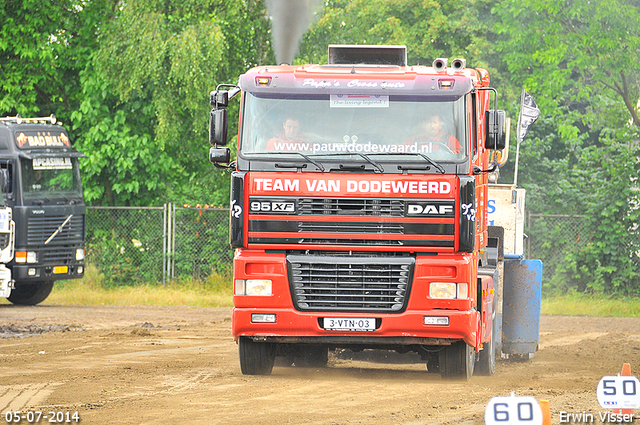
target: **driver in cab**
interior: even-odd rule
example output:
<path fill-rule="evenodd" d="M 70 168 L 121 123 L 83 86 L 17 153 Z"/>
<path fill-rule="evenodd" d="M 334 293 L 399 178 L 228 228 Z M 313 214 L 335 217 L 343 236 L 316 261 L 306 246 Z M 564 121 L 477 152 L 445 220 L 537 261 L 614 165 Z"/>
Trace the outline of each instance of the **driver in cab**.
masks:
<path fill-rule="evenodd" d="M 456 137 L 445 132 L 445 122 L 439 115 L 432 115 L 422 122 L 420 126 L 420 131 L 418 135 L 408 138 L 404 143 L 408 145 L 416 144 L 419 153 L 431 153 L 439 150 L 450 151 L 455 154 L 461 153 L 462 146 Z"/>
<path fill-rule="evenodd" d="M 267 143 L 266 149 L 269 151 L 276 150 L 303 150 L 303 147 L 299 144 L 306 144 L 310 141 L 300 134 L 301 125 L 299 120 L 295 118 L 289 117 L 283 121 L 283 130 L 281 134 L 270 139 Z"/>

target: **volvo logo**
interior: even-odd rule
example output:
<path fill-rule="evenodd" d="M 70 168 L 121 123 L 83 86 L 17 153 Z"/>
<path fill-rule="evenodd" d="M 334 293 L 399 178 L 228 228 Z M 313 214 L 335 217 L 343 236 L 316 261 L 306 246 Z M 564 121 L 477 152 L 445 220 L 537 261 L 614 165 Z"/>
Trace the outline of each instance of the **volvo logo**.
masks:
<path fill-rule="evenodd" d="M 45 211 L 43 210 L 32 210 L 32 214 L 35 215 L 41 215 L 45 214 Z"/>

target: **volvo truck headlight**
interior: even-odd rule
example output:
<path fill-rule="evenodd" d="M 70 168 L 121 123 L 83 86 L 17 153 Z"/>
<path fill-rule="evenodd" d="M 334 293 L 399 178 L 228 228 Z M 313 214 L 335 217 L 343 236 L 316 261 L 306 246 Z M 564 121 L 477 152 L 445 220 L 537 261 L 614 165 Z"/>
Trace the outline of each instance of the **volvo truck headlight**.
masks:
<path fill-rule="evenodd" d="M 258 296 L 272 296 L 272 281 L 267 279 L 236 279 L 235 284 L 235 295 Z"/>
<path fill-rule="evenodd" d="M 37 261 L 37 257 L 36 252 L 30 251 L 16 251 L 14 255 L 15 255 L 15 262 L 18 263 L 36 263 Z"/>
<path fill-rule="evenodd" d="M 80 261 L 84 260 L 85 256 L 85 252 L 83 248 L 78 248 L 80 249 L 76 249 L 76 261 Z"/>

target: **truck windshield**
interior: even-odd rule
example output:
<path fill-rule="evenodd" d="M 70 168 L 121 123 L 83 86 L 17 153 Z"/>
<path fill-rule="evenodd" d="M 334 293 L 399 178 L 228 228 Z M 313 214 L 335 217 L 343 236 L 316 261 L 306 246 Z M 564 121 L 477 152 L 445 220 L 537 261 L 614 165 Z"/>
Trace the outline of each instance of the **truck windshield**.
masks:
<path fill-rule="evenodd" d="M 406 161 L 408 154 L 425 154 L 440 162 L 462 162 L 468 155 L 468 133 L 464 97 L 454 100 L 442 101 L 433 97 L 323 95 L 289 95 L 285 97 L 265 97 L 246 92 L 239 154 L 247 158 L 268 156 L 273 151 L 279 159 L 285 153 L 312 155 L 376 154 L 375 161 Z"/>
<path fill-rule="evenodd" d="M 45 158 L 21 159 L 22 184 L 23 196 L 30 199 L 46 197 L 51 198 L 59 197 L 70 198 L 82 197 L 82 192 L 78 162 L 77 158 L 59 157 L 54 158 Z"/>

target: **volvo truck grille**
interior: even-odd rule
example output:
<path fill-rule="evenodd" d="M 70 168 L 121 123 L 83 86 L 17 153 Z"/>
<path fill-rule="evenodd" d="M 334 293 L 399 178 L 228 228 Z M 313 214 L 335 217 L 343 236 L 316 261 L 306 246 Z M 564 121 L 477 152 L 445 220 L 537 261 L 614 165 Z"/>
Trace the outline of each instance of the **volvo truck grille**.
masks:
<path fill-rule="evenodd" d="M 27 243 L 30 245 L 42 245 L 49 239 L 48 245 L 75 244 L 82 244 L 84 232 L 84 215 L 74 215 L 60 230 L 52 239 L 51 237 L 60 227 L 64 223 L 68 216 L 66 215 L 57 215 L 55 216 L 41 216 L 29 217 L 27 229 Z"/>

